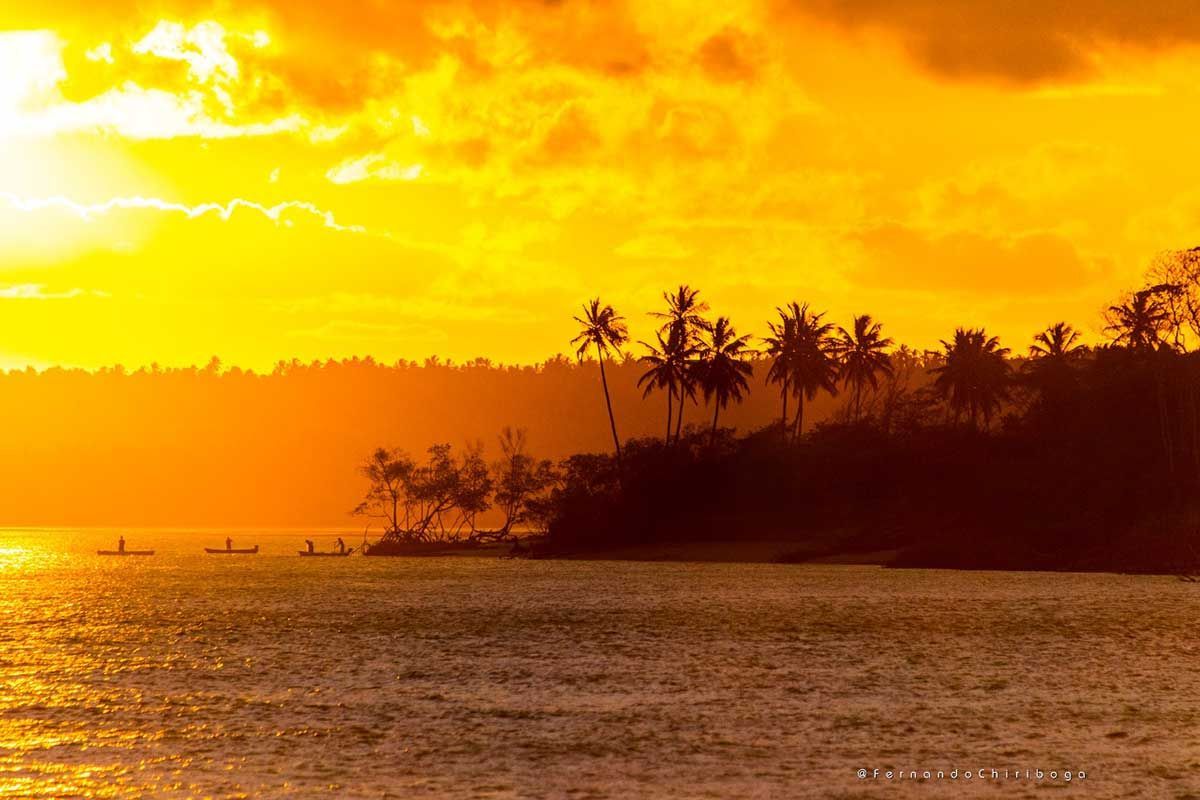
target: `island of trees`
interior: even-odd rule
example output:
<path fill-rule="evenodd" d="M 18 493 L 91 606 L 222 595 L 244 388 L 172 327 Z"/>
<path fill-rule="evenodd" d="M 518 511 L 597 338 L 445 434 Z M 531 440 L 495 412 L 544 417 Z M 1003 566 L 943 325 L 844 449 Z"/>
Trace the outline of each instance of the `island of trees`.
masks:
<path fill-rule="evenodd" d="M 594 366 L 612 443 L 610 452 L 574 454 L 555 463 L 532 455 L 523 430 L 506 429 L 500 437 L 502 457 L 489 465 L 477 444 L 455 454 L 448 444 L 434 445 L 419 461 L 396 449 L 378 449 L 363 468 L 371 489 L 357 511 L 382 523 L 377 552 L 403 552 L 447 542 L 474 544 L 532 533 L 530 552 L 543 555 L 596 554 L 615 548 L 665 542 L 770 538 L 794 543 L 789 559 L 799 561 L 840 553 L 871 553 L 896 566 L 1194 572 L 1200 565 L 1198 486 L 1200 464 L 1200 253 L 1200 248 L 1163 254 L 1152 264 L 1145 285 L 1103 309 L 1107 341 L 1090 347 L 1068 322 L 1054 321 L 1015 353 L 981 327 L 960 326 L 933 352 L 895 345 L 878 319 L 861 313 L 841 325 L 801 301 L 779 306 L 762 339 L 741 334 L 727 316 L 713 316 L 698 290 L 683 285 L 665 294 L 651 341 L 631 342 L 623 316 L 598 298 L 584 305 L 576 319 L 575 355 Z M 637 384 L 645 400 L 661 403 L 661 436 L 621 438 L 611 383 L 614 363 L 628 363 L 632 352 L 642 366 Z M 776 422 L 744 433 L 721 425 L 723 414 L 747 398 L 758 367 L 777 394 Z M 815 424 L 806 421 L 806 407 L 836 397 L 834 412 Z"/>

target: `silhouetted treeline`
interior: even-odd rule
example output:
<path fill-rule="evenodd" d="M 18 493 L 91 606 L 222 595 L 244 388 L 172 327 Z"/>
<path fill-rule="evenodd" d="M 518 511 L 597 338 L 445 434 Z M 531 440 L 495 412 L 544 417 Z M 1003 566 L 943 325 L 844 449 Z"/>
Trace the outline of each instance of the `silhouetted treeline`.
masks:
<path fill-rule="evenodd" d="M 1200 250 L 1167 254 L 1153 265 L 1147 284 L 1104 311 L 1110 342 L 1095 348 L 1084 347 L 1072 326 L 1058 322 L 1033 337 L 1025 357 L 1018 358 L 982 329 L 960 328 L 934 353 L 889 350 L 878 323 L 863 314 L 848 328 L 836 328 L 798 302 L 782 308 L 767 340 L 771 383 L 782 386 L 782 413 L 774 424 L 739 438 L 730 430 L 713 430 L 626 441 L 620 456 L 580 455 L 566 459 L 547 514 L 550 552 L 588 551 L 661 541 L 774 538 L 795 541 L 797 560 L 832 552 L 888 551 L 896 564 L 966 567 L 1196 571 L 1200 565 L 1200 354 L 1190 348 L 1200 341 Z M 685 325 L 667 320 L 657 345 L 647 344 L 645 380 L 671 391 L 671 379 L 658 379 L 673 347 L 683 367 L 670 374 L 677 392 L 688 372 L 702 382 L 708 365 L 702 352 L 688 350 Z M 786 411 L 789 397 L 800 409 L 809 385 L 843 397 L 839 411 L 807 432 Z M 698 338 L 715 329 L 701 317 L 693 324 Z"/>
<path fill-rule="evenodd" d="M 726 430 L 714 441 L 698 432 L 668 446 L 661 438 L 629 441 L 624 450 L 624 491 L 619 488 L 615 460 L 607 455 L 581 455 L 566 460 L 549 527 L 552 546 L 559 551 L 587 550 L 650 542 L 707 539 L 788 539 L 796 542 L 797 556 L 839 551 L 898 550 L 899 563 L 1004 568 L 1195 569 L 1198 557 L 1196 492 L 1200 469 L 1196 386 L 1200 384 L 1200 355 L 1107 348 L 1080 359 L 1068 384 L 1041 391 L 1022 386 L 1023 397 L 991 431 L 957 422 L 935 393 L 919 391 L 903 398 L 910 411 L 888 424 L 877 414 L 859 421 L 823 423 L 798 441 L 785 440 L 774 426 L 740 438 Z"/>

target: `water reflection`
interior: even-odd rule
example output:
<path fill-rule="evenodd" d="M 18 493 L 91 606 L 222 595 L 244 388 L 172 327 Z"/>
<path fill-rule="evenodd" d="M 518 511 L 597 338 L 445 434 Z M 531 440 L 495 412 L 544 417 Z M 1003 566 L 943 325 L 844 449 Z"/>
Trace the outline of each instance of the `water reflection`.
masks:
<path fill-rule="evenodd" d="M 212 535 L 161 534 L 152 560 L 94 557 L 102 534 L 0 533 L 0 796 L 51 797 L 333 796 L 560 797 L 575 792 L 596 796 L 958 796 L 956 787 L 858 785 L 850 771 L 860 765 L 951 764 L 981 758 L 1014 763 L 1053 758 L 1093 772 L 1089 797 L 1189 792 L 1199 690 L 1192 623 L 1200 609 L 1200 591 L 1169 580 L 1143 577 L 894 572 L 867 568 L 725 565 L 515 562 L 479 559 L 300 559 L 292 539 L 263 537 L 264 554 L 250 559 L 206 558 L 199 550 Z M 1006 797 L 1040 796 L 1036 787 L 1005 787 Z"/>

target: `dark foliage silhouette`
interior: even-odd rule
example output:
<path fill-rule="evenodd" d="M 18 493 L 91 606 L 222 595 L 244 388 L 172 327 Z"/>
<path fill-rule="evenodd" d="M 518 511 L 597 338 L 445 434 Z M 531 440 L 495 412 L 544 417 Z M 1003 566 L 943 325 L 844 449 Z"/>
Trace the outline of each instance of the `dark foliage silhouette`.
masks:
<path fill-rule="evenodd" d="M 699 379 L 705 399 L 713 408 L 711 437 L 715 439 L 720 411 L 732 401 L 740 402 L 749 388 L 748 379 L 753 373 L 753 367 L 747 360 L 752 354 L 749 344 L 750 336 L 738 336 L 728 318 L 720 317 L 708 328 L 707 335 L 701 340 Z"/>
<path fill-rule="evenodd" d="M 663 320 L 658 332 L 660 342 L 665 335 L 668 355 L 674 366 L 670 391 L 677 397 L 678 401 L 674 436 L 678 437 L 682 428 L 686 400 L 695 401 L 699 366 L 696 358 L 702 332 L 708 330 L 710 324 L 702 315 L 710 309 L 707 303 L 699 299 L 699 291 L 687 285 L 681 285 L 673 292 L 664 292 L 663 297 L 667 305 L 666 311 L 650 312 L 653 317 Z"/>
<path fill-rule="evenodd" d="M 1006 359 L 1010 350 L 1001 347 L 996 337 L 989 337 L 983 329 L 968 329 L 958 328 L 952 341 L 942 341 L 945 352 L 945 363 L 934 370 L 937 375 L 935 386 L 947 402 L 955 420 L 965 416 L 972 428 L 978 428 L 981 416 L 986 425 L 1008 397 L 1011 378 L 1011 369 Z"/>
<path fill-rule="evenodd" d="M 1171 286 L 1157 285 L 1133 292 L 1128 298 L 1109 307 L 1105 312 L 1106 330 L 1115 344 L 1138 350 L 1150 350 L 1162 345 L 1170 327 L 1170 314 L 1164 298 L 1172 293 Z"/>
<path fill-rule="evenodd" d="M 811 402 L 822 391 L 834 397 L 838 394 L 839 363 L 836 354 L 836 344 L 833 338 L 834 325 L 823 322 L 824 313 L 811 312 L 807 304 L 802 305 L 792 302 L 788 307 L 788 312 L 792 319 L 795 336 L 795 344 L 791 365 L 791 385 L 797 401 L 797 411 L 792 427 L 793 438 L 803 434 L 805 402 Z"/>
<path fill-rule="evenodd" d="M 673 435 L 672 424 L 676 394 L 682 399 L 695 398 L 696 361 L 698 354 L 698 347 L 684 332 L 680 326 L 671 326 L 665 333 L 661 330 L 656 333 L 658 345 L 641 342 L 648 352 L 639 359 L 649 368 L 638 380 L 638 386 L 644 388 L 643 397 L 647 397 L 654 389 L 665 390 L 667 394 L 666 428 L 664 438 L 668 443 Z M 679 420 L 682 421 L 682 402 L 679 411 Z"/>
<path fill-rule="evenodd" d="M 1198 289 L 1200 255 L 1187 251 L 1157 261 L 1147 285 L 1103 311 L 1110 343 L 1087 348 L 1075 327 L 1060 321 L 1033 335 L 1025 357 L 1016 358 L 982 328 L 959 328 L 936 354 L 893 348 L 878 322 L 863 314 L 833 335 L 821 316 L 796 303 L 779 309 L 766 337 L 767 385 L 779 387 L 783 409 L 776 422 L 740 435 L 717 427 L 721 410 L 750 391 L 747 346 L 722 317 L 711 325 L 700 349 L 701 388 L 715 418 L 709 431 L 627 441 L 623 473 L 607 455 L 579 455 L 567 458 L 546 506 L 549 553 L 704 539 L 774 538 L 794 542 L 796 560 L 833 552 L 869 551 L 897 565 L 1178 572 L 1194 574 L 1200 567 L 1200 362 L 1191 294 Z M 850 394 L 841 418 L 821 421 L 808 433 L 788 419 L 788 399 L 806 397 L 807 385 L 829 397 L 834 373 Z M 805 330 L 819 368 L 806 372 L 799 364 Z M 666 382 L 658 376 L 662 337 L 644 380 Z"/>
<path fill-rule="evenodd" d="M 852 392 L 849 410 L 852 419 L 858 420 L 862 417 L 864 392 L 868 387 L 872 390 L 878 388 L 880 375 L 892 375 L 892 368 L 887 350 L 894 342 L 882 335 L 882 325 L 867 315 L 859 315 L 854 317 L 851 329 L 840 328 L 832 347 L 840 364 L 839 378 L 849 386 Z"/>
<path fill-rule="evenodd" d="M 600 299 L 596 298 L 583 307 L 583 317 L 575 316 L 575 321 L 581 325 L 581 332 L 571 341 L 577 348 L 576 355 L 581 361 L 593 347 L 599 364 L 604 395 L 618 466 L 621 460 L 621 446 L 612 406 L 605 367 L 605 362 L 612 353 L 621 354 L 621 347 L 628 339 L 628 332 L 622 317 L 609 305 L 602 305 Z"/>

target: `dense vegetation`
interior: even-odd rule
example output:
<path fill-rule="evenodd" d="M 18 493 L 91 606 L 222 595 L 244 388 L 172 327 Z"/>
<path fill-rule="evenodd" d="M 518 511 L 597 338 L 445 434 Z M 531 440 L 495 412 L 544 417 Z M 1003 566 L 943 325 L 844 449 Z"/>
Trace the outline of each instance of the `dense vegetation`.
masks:
<path fill-rule="evenodd" d="M 644 390 L 665 393 L 667 422 L 664 437 L 620 441 L 612 418 L 614 453 L 572 456 L 564 461 L 545 509 L 549 551 L 560 553 L 670 540 L 784 538 L 796 541 L 796 559 L 833 550 L 893 551 L 899 565 L 1188 571 L 1200 563 L 1197 492 L 1200 469 L 1200 354 L 1191 350 L 1200 339 L 1200 253 L 1186 251 L 1165 256 L 1152 267 L 1149 284 L 1104 310 L 1110 342 L 1089 349 L 1069 325 L 1057 322 L 1035 336 L 1024 357 L 1017 358 L 982 329 L 959 328 L 936 353 L 894 349 L 877 321 L 859 315 L 848 328 L 835 327 L 798 302 L 780 309 L 764 346 L 770 361 L 768 378 L 780 390 L 780 421 L 742 437 L 718 427 L 720 410 L 743 396 L 750 367 L 748 342 L 723 317 L 710 323 L 694 289 L 669 293 L 657 342 L 646 344 Z M 594 346 L 601 360 L 626 344 L 623 321 L 612 309 L 595 300 L 581 318 L 580 347 Z M 839 413 L 805 433 L 803 407 L 819 390 L 844 397 Z M 670 417 L 699 392 L 711 401 L 713 419 L 707 429 L 679 427 Z"/>

